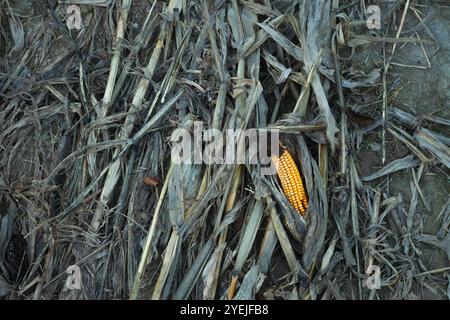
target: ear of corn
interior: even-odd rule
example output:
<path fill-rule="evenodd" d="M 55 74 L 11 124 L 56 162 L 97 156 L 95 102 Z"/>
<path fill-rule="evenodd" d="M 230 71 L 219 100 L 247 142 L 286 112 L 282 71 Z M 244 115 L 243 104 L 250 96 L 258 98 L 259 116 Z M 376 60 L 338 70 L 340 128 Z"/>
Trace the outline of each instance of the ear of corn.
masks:
<path fill-rule="evenodd" d="M 278 176 L 280 180 L 283 191 L 288 200 L 294 209 L 301 214 L 304 215 L 308 206 L 308 200 L 299 171 L 289 151 L 283 149 L 281 157 L 273 157 L 272 159 L 277 171 Z"/>

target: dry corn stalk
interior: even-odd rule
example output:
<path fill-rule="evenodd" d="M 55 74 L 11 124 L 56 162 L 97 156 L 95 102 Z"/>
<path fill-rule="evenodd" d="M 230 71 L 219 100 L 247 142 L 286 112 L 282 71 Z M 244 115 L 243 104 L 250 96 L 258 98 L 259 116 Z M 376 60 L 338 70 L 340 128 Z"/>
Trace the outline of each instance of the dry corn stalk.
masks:
<path fill-rule="evenodd" d="M 138 86 L 136 90 L 130 107 L 129 112 L 121 129 L 119 132 L 120 139 L 128 139 L 136 121 L 136 112 L 140 110 L 143 101 L 148 90 L 150 82 L 154 74 L 161 51 L 163 47 L 163 43 L 161 39 L 158 39 L 155 47 L 144 72 L 145 72 L 145 76 L 140 79 Z M 118 161 L 113 163 L 111 167 L 108 169 L 108 173 L 103 186 L 98 205 L 91 223 L 92 230 L 97 231 L 100 227 L 105 208 L 108 204 L 120 176 L 120 162 Z M 114 152 L 114 157 L 117 157 L 121 150 L 119 147 Z"/>
<path fill-rule="evenodd" d="M 272 160 L 276 168 L 278 176 L 280 180 L 283 191 L 288 200 L 294 209 L 301 214 L 304 215 L 308 206 L 308 200 L 306 192 L 304 188 L 301 176 L 299 171 L 289 151 L 285 149 L 280 157 L 273 157 Z"/>

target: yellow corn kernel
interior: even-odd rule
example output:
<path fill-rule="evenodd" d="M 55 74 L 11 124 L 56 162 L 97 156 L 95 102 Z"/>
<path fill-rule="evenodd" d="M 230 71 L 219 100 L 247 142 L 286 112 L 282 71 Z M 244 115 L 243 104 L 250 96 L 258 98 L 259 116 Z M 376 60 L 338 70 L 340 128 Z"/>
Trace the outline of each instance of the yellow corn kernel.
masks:
<path fill-rule="evenodd" d="M 273 157 L 272 159 L 277 171 L 278 176 L 280 180 L 283 191 L 288 200 L 294 209 L 302 215 L 304 215 L 308 206 L 308 200 L 299 171 L 291 155 L 288 150 L 283 150 L 280 157 Z"/>

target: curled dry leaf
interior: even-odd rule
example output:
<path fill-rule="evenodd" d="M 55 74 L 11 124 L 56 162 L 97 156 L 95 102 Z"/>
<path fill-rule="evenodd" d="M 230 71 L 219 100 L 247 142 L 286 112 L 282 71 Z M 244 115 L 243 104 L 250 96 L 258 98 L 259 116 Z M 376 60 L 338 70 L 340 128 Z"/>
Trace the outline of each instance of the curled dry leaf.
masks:
<path fill-rule="evenodd" d="M 144 184 L 148 186 L 155 187 L 159 185 L 160 185 L 161 181 L 158 177 L 152 176 L 145 176 L 143 180 Z"/>

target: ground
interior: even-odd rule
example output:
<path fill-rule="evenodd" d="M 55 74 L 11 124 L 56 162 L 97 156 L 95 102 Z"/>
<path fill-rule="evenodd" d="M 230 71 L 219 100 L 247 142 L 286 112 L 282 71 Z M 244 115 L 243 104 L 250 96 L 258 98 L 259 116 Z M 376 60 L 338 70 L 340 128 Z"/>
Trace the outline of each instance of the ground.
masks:
<path fill-rule="evenodd" d="M 424 7 L 425 17 L 424 26 L 416 30 L 421 33 L 425 32 L 433 35 L 438 45 L 434 46 L 414 44 L 399 45 L 397 53 L 392 61 L 419 67 L 404 67 L 396 65 L 392 66 L 393 72 L 392 83 L 398 86 L 398 91 L 394 96 L 391 105 L 409 112 L 420 113 L 437 116 L 448 119 L 450 114 L 450 38 L 449 34 L 450 8 L 437 6 Z M 418 213 L 423 215 L 424 233 L 429 234 L 436 234 L 441 226 L 436 220 L 449 198 L 450 186 L 449 171 L 442 167 L 437 167 L 425 174 L 420 184 L 426 200 L 430 206 L 430 211 L 427 210 L 422 200 L 419 200 Z M 381 135 L 371 134 L 366 137 L 366 143 L 361 149 L 358 156 L 359 161 L 358 165 L 362 176 L 374 171 L 382 166 L 381 157 L 381 150 L 375 151 L 370 147 L 374 141 L 379 145 L 381 141 Z M 418 248 L 422 251 L 423 261 L 428 269 L 437 269 L 449 266 L 449 258 L 445 252 L 433 246 L 424 244 Z M 389 187 L 392 195 L 401 194 L 406 204 L 410 202 L 411 196 L 409 182 L 412 178 L 411 172 L 403 172 L 392 174 Z M 387 160 L 393 160 L 404 156 L 408 152 L 405 146 L 388 135 Z M 445 298 L 445 293 L 433 293 L 428 289 L 424 289 L 423 296 L 430 298 Z M 418 20 L 410 17 L 406 20 L 405 30 L 417 26 Z M 436 126 L 436 130 L 449 134 L 448 127 Z M 367 52 L 361 52 L 359 59 L 364 59 Z M 429 66 L 424 53 L 425 48 L 429 61 Z"/>

